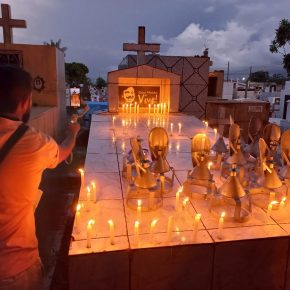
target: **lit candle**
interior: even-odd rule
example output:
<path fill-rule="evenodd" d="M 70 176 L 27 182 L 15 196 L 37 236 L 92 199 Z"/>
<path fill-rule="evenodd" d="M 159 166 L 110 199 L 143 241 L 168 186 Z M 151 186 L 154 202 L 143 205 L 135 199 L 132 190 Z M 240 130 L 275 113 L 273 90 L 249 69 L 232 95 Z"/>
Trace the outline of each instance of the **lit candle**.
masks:
<path fill-rule="evenodd" d="M 176 193 L 175 209 L 177 212 L 179 209 L 180 195 L 181 191 L 182 193 L 183 187 L 179 188 L 179 189 Z"/>
<path fill-rule="evenodd" d="M 156 104 L 154 104 L 153 111 L 154 115 L 156 112 Z"/>
<path fill-rule="evenodd" d="M 285 197 L 283 197 L 280 203 L 279 208 L 284 208 L 285 207 L 285 203 L 287 198 Z"/>
<path fill-rule="evenodd" d="M 206 133 L 208 129 L 208 121 L 206 121 L 204 122 L 206 129 Z"/>
<path fill-rule="evenodd" d="M 121 147 L 123 152 L 125 152 L 126 147 L 125 142 L 126 141 L 122 141 L 122 143 Z"/>
<path fill-rule="evenodd" d="M 148 111 L 150 115 L 151 112 L 151 104 L 148 105 Z"/>
<path fill-rule="evenodd" d="M 78 234 L 80 231 L 80 216 L 81 204 L 78 203 L 76 209 L 75 224 L 75 230 Z"/>
<path fill-rule="evenodd" d="M 179 140 L 176 145 L 176 149 L 178 153 L 180 149 L 180 145 Z"/>
<path fill-rule="evenodd" d="M 173 133 L 173 128 L 174 124 L 172 123 L 170 123 L 170 134 L 172 137 Z"/>
<path fill-rule="evenodd" d="M 137 203 L 137 219 L 140 223 L 141 219 L 142 205 L 142 200 L 138 200 Z"/>
<path fill-rule="evenodd" d="M 81 185 L 80 192 L 81 194 L 84 189 L 84 170 L 83 169 L 79 169 L 79 170 L 81 177 Z"/>
<path fill-rule="evenodd" d="M 197 235 L 200 221 L 201 217 L 201 214 L 197 213 L 195 216 L 194 220 L 193 231 L 193 241 L 195 242 L 197 238 Z"/>
<path fill-rule="evenodd" d="M 181 129 L 182 125 L 183 124 L 179 123 L 178 124 L 179 129 L 178 134 L 181 135 Z"/>
<path fill-rule="evenodd" d="M 215 140 L 216 142 L 217 138 L 217 130 L 218 129 L 214 128 Z"/>
<path fill-rule="evenodd" d="M 139 227 L 140 223 L 139 221 L 135 221 L 134 226 L 134 232 L 136 244 L 139 245 Z"/>
<path fill-rule="evenodd" d="M 95 223 L 96 222 L 92 219 L 88 221 L 87 228 L 87 248 L 91 248 L 91 240 L 93 228 L 93 226 Z"/>
<path fill-rule="evenodd" d="M 97 195 L 96 184 L 93 180 L 91 183 L 92 189 L 92 193 L 94 201 L 97 202 Z"/>
<path fill-rule="evenodd" d="M 225 212 L 222 212 L 220 218 L 219 217 L 218 228 L 218 235 L 217 235 L 219 239 L 222 239 L 223 237 L 223 232 L 222 234 L 223 230 L 224 222 Z"/>
<path fill-rule="evenodd" d="M 86 202 L 86 210 L 89 211 L 91 210 L 91 191 L 90 186 L 87 186 Z"/>
<path fill-rule="evenodd" d="M 274 205 L 278 204 L 278 202 L 274 200 L 275 201 L 271 201 L 268 206 L 267 211 L 267 215 L 270 216 L 271 216 L 272 212 L 273 206 Z"/>
<path fill-rule="evenodd" d="M 91 191 L 90 186 L 87 186 L 87 202 L 90 202 L 91 198 Z"/>
<path fill-rule="evenodd" d="M 270 191 L 269 196 L 269 203 L 270 203 L 275 200 L 276 194 L 274 191 Z"/>
<path fill-rule="evenodd" d="M 125 104 L 123 104 L 122 107 L 122 111 L 124 114 L 125 110 Z"/>
<path fill-rule="evenodd" d="M 169 216 L 167 226 L 167 241 L 169 242 L 171 240 L 172 232 L 173 220 L 173 216 Z"/>
<path fill-rule="evenodd" d="M 207 168 L 208 166 L 209 171 L 211 168 L 211 166 L 214 164 L 211 162 L 209 162 Z"/>
<path fill-rule="evenodd" d="M 150 227 L 150 236 L 151 242 L 153 240 L 153 236 L 154 230 L 158 221 L 159 220 L 155 219 L 151 222 Z"/>
<path fill-rule="evenodd" d="M 112 220 L 108 220 L 110 235 L 110 244 L 113 245 L 115 244 L 114 237 L 115 239 L 115 229 L 114 222 Z"/>
<path fill-rule="evenodd" d="M 160 104 L 157 104 L 157 114 L 159 114 L 159 110 Z"/>
<path fill-rule="evenodd" d="M 137 111 L 137 103 L 135 101 L 134 108 L 134 112 L 136 115 Z"/>
<path fill-rule="evenodd" d="M 128 104 L 126 104 L 126 113 L 128 113 Z"/>
<path fill-rule="evenodd" d="M 114 128 L 114 125 L 116 117 L 114 116 L 112 118 L 112 122 Z"/>
<path fill-rule="evenodd" d="M 182 203 L 182 210 L 185 210 L 187 205 L 189 201 L 189 198 L 188 197 L 184 198 L 184 199 Z"/>

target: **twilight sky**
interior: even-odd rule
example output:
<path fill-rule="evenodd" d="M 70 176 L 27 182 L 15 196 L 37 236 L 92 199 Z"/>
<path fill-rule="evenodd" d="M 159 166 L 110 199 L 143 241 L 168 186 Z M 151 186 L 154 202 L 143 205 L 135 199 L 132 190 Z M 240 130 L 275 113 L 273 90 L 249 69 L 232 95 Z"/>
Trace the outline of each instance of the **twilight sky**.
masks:
<path fill-rule="evenodd" d="M 209 54 L 214 64 L 213 69 L 226 69 L 228 60 L 233 78 L 240 78 L 248 72 L 251 65 L 254 71 L 260 69 L 281 72 L 281 59 L 279 55 L 272 55 L 268 48 L 281 18 L 290 18 L 290 0 L 140 0 L 7 0 L 1 3 L 11 4 L 12 18 L 27 19 L 27 29 L 14 29 L 14 43 L 24 43 L 41 44 L 45 41 L 62 39 L 62 45 L 68 47 L 66 62 L 84 62 L 90 69 L 90 77 L 94 78 L 100 75 L 106 77 L 107 72 L 115 69 L 127 53 L 122 51 L 122 42 L 137 42 L 137 26 L 142 25 L 146 26 L 146 42 L 161 42 L 161 54 L 187 56 L 201 54 L 205 46 L 209 47 Z M 4 40 L 0 32 L 0 43 Z"/>

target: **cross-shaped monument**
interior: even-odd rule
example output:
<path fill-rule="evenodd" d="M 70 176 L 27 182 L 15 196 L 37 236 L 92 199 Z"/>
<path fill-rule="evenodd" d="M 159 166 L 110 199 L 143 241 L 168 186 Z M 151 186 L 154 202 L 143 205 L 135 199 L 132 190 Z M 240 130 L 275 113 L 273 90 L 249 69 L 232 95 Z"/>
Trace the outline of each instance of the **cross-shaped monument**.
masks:
<path fill-rule="evenodd" d="M 0 26 L 4 27 L 3 28 L 3 39 L 5 44 L 12 44 L 13 42 L 13 33 L 12 28 L 26 28 L 26 22 L 25 20 L 11 19 L 11 13 L 10 6 L 7 4 L 1 4 L 1 8 L 2 18 L 0 18 Z"/>
<path fill-rule="evenodd" d="M 154 43 L 145 43 L 145 27 L 143 26 L 139 26 L 138 29 L 138 44 L 134 43 L 124 43 L 123 46 L 123 51 L 137 51 L 137 65 L 141 65 L 145 63 L 145 52 L 159 53 L 160 49 L 160 44 Z"/>

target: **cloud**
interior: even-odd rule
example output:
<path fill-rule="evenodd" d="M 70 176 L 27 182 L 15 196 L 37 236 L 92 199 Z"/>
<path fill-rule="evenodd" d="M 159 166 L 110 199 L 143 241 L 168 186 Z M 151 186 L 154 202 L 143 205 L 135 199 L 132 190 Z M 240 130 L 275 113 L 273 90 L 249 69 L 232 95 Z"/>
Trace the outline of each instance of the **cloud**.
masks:
<path fill-rule="evenodd" d="M 269 45 L 273 36 L 273 32 L 269 33 L 269 29 L 265 29 L 266 19 L 265 21 L 254 26 L 247 26 L 237 22 L 238 21 L 229 21 L 223 29 L 215 30 L 208 29 L 203 27 L 197 23 L 191 23 L 177 36 L 167 39 L 161 35 L 154 36 L 153 39 L 160 42 L 164 47 L 164 53 L 167 55 L 184 55 L 189 56 L 202 54 L 205 47 L 209 47 L 209 55 L 213 61 L 214 65 L 214 68 L 225 68 L 229 60 L 233 68 L 237 69 L 253 65 L 266 67 L 269 66 L 280 66 L 281 60 L 277 55 L 272 55 L 269 51 Z"/>
<path fill-rule="evenodd" d="M 205 14 L 206 13 L 210 13 L 214 12 L 215 8 L 214 6 L 210 6 L 204 9 Z"/>

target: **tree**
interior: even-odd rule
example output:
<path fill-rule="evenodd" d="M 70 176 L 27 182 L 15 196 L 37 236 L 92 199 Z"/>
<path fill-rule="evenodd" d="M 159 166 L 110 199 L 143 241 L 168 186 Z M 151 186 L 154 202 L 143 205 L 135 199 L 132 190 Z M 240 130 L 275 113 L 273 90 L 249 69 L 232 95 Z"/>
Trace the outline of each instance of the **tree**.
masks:
<path fill-rule="evenodd" d="M 107 86 L 107 82 L 101 77 L 98 77 L 96 80 L 96 88 L 100 90 L 101 88 L 102 90 L 102 88 Z"/>
<path fill-rule="evenodd" d="M 276 84 L 284 85 L 286 80 L 286 78 L 281 74 L 274 74 L 270 77 L 270 81 L 273 82 L 278 83 Z"/>
<path fill-rule="evenodd" d="M 85 64 L 81 63 L 71 62 L 73 63 L 65 63 L 65 68 L 66 82 L 71 86 L 78 86 L 81 84 L 86 84 L 88 81 L 88 79 L 86 75 L 89 73 L 89 69 L 88 68 Z"/>
<path fill-rule="evenodd" d="M 52 46 L 55 47 L 60 50 L 64 53 L 64 57 L 66 55 L 65 52 L 67 51 L 67 47 L 61 47 L 61 39 L 57 39 L 59 40 L 55 42 L 52 40 L 49 41 L 51 42 L 44 42 L 43 44 L 48 46 Z"/>
<path fill-rule="evenodd" d="M 256 82 L 267 82 L 269 79 L 269 73 L 266 71 L 258 71 L 251 73 L 251 74 L 249 78 L 249 81 Z"/>
<path fill-rule="evenodd" d="M 279 25 L 278 29 L 274 30 L 276 31 L 275 37 L 272 41 L 270 45 L 270 52 L 273 53 L 279 53 L 282 55 L 283 65 L 286 70 L 287 70 L 288 78 L 290 78 L 290 53 L 286 51 L 289 50 L 290 44 L 290 22 L 286 19 L 282 19 L 279 24 Z"/>

